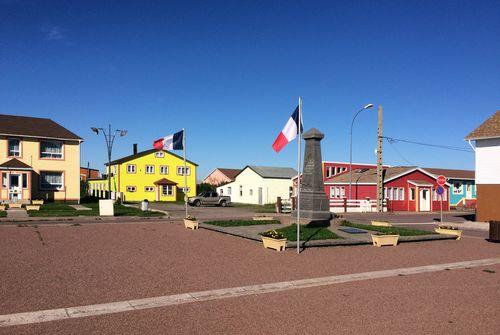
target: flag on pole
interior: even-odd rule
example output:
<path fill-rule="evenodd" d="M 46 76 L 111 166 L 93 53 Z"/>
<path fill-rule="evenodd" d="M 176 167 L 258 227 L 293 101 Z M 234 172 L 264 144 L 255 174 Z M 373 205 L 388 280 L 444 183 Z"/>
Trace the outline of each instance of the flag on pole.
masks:
<path fill-rule="evenodd" d="M 278 152 L 290 142 L 296 138 L 299 131 L 299 105 L 297 107 L 288 120 L 283 129 L 278 136 L 274 142 L 272 146 L 275 151 Z M 302 123 L 301 124 L 300 129 L 303 130 Z"/>
<path fill-rule="evenodd" d="M 154 141 L 153 145 L 154 149 L 159 150 L 163 149 L 170 150 L 183 150 L 184 148 L 183 144 L 184 130 L 182 130 L 178 132 L 159 139 Z"/>

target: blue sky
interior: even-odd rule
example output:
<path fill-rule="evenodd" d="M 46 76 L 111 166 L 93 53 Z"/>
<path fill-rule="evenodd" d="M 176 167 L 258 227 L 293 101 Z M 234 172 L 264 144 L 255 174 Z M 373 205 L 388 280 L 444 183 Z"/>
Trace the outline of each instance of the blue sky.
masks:
<path fill-rule="evenodd" d="M 89 127 L 112 125 L 129 131 L 128 135 L 116 141 L 113 158 L 131 154 L 133 143 L 138 143 L 140 150 L 151 148 L 153 140 L 186 127 L 188 134 L 188 158 L 200 164 L 199 179 L 215 167 L 242 167 L 247 164 L 296 167 L 296 145 L 290 145 L 277 155 L 270 146 L 302 96 L 305 128 L 316 127 L 326 134 L 322 144 L 324 160 L 348 160 L 349 125 L 355 112 L 366 103 L 384 106 L 384 136 L 467 148 L 464 136 L 500 107 L 500 3 L 496 1 L 207 1 L 110 2 L 94 1 L 69 2 L 0 0 L 0 113 L 48 117 L 59 122 L 85 139 L 82 149 L 82 164 L 102 168 L 106 158 L 104 139 L 93 134 Z M 385 164 L 461 168 L 474 168 L 474 154 L 398 143 L 384 143 Z M 376 109 L 363 112 L 357 119 L 354 132 L 354 161 L 375 163 Z"/>

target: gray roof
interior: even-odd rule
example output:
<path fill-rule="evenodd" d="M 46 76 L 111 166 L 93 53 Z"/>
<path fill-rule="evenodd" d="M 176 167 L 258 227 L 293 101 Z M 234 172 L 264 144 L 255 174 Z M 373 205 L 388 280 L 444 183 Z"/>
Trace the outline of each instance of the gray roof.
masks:
<path fill-rule="evenodd" d="M 248 165 L 247 167 L 251 169 L 259 175 L 264 178 L 288 179 L 289 179 L 293 178 L 292 177 L 297 175 L 297 171 L 295 169 L 286 167 L 274 167 L 258 166 Z"/>

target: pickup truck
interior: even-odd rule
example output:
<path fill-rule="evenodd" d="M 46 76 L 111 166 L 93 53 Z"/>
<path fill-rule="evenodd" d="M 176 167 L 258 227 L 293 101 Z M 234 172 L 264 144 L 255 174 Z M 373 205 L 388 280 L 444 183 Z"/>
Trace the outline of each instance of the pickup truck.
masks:
<path fill-rule="evenodd" d="M 197 196 L 188 198 L 188 203 L 190 206 L 194 206 L 198 207 L 202 205 L 218 205 L 222 207 L 226 207 L 227 205 L 231 203 L 231 198 L 228 196 L 221 196 L 216 192 L 202 192 Z"/>

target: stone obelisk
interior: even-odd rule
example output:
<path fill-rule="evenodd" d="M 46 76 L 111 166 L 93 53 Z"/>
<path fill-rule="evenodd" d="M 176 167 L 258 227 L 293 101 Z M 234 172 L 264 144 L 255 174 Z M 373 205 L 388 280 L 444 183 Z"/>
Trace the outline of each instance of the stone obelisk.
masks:
<path fill-rule="evenodd" d="M 328 225 L 331 218 L 331 214 L 329 210 L 329 200 L 326 195 L 324 189 L 322 165 L 322 158 L 320 141 L 324 138 L 324 134 L 313 127 L 302 135 L 305 142 L 305 151 L 303 173 L 300 194 L 300 208 L 301 223 L 324 225 Z"/>

